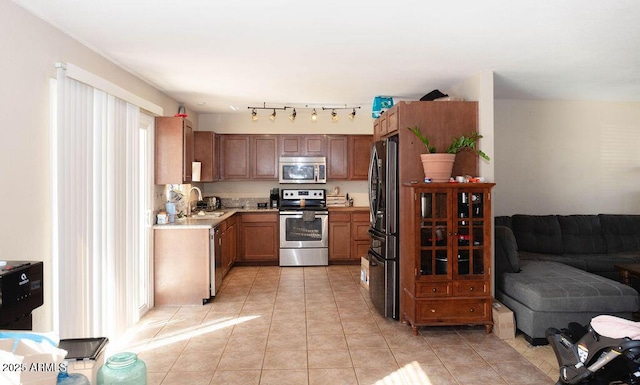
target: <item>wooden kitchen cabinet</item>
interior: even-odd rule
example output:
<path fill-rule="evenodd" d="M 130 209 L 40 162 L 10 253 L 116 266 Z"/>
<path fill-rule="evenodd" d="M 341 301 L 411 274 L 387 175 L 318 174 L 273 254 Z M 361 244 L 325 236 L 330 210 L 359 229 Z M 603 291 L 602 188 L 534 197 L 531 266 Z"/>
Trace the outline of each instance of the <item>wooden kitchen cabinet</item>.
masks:
<path fill-rule="evenodd" d="M 224 277 L 230 270 L 237 259 L 238 230 L 237 221 L 237 214 L 235 214 L 230 217 L 220 224 L 220 229 L 221 249 L 222 255 L 221 259 L 222 267 L 222 276 Z"/>
<path fill-rule="evenodd" d="M 194 159 L 194 145 L 193 128 L 190 121 L 181 117 L 155 117 L 155 184 L 175 184 L 190 183 L 192 178 L 192 162 Z"/>
<path fill-rule="evenodd" d="M 210 234 L 209 229 L 154 229 L 154 302 L 156 306 L 163 305 L 201 305 L 205 299 L 210 297 L 209 277 L 210 269 Z"/>
<path fill-rule="evenodd" d="M 246 212 L 241 214 L 240 227 L 240 252 L 237 262 L 247 264 L 253 263 L 264 264 L 278 264 L 279 258 L 279 214 L 276 212 L 267 212 L 263 213 L 253 212 Z"/>
<path fill-rule="evenodd" d="M 326 156 L 326 135 L 279 135 L 279 156 L 306 156 L 310 157 L 315 156 Z"/>
<path fill-rule="evenodd" d="M 354 264 L 359 264 L 361 256 L 367 258 L 367 252 L 370 245 L 370 241 L 368 232 L 370 224 L 369 217 L 369 211 L 365 208 L 330 208 L 329 213 L 329 263 Z"/>
<path fill-rule="evenodd" d="M 348 169 L 349 180 L 368 180 L 369 165 L 371 149 L 373 142 L 373 135 L 350 135 L 348 145 L 348 154 L 349 158 Z"/>
<path fill-rule="evenodd" d="M 194 161 L 201 162 L 201 177 L 200 181 L 205 182 L 212 182 L 220 180 L 220 169 L 219 165 L 220 161 L 220 136 L 211 131 L 194 131 Z"/>
<path fill-rule="evenodd" d="M 401 295 L 400 312 L 402 321 L 410 324 L 416 335 L 420 326 L 485 324 L 487 334 L 492 330 L 491 302 L 492 267 L 491 262 L 492 237 L 491 228 L 491 191 L 494 183 L 462 184 L 440 183 L 405 184 L 402 188 L 402 200 L 408 203 L 408 214 L 401 224 L 400 254 L 404 262 L 401 272 L 400 291 Z"/>
<path fill-rule="evenodd" d="M 250 178 L 250 135 L 222 135 L 221 146 L 221 156 L 222 178 L 225 180 L 246 180 Z"/>
<path fill-rule="evenodd" d="M 370 227 L 370 216 L 368 208 L 358 211 L 354 211 L 351 216 L 351 230 L 352 236 L 351 255 L 352 259 L 360 263 L 360 258 L 363 257 L 367 258 L 368 252 L 370 245 L 369 229 Z"/>
<path fill-rule="evenodd" d="M 349 157 L 348 156 L 348 135 L 327 135 L 327 180 L 348 179 L 349 175 L 348 168 Z"/>
<path fill-rule="evenodd" d="M 278 135 L 250 135 L 250 175 L 251 179 L 272 180 L 278 180 L 278 170 L 279 158 L 278 153 L 279 149 L 278 144 Z"/>
<path fill-rule="evenodd" d="M 351 212 L 340 212 L 329 210 L 329 263 L 342 262 L 351 260 Z"/>

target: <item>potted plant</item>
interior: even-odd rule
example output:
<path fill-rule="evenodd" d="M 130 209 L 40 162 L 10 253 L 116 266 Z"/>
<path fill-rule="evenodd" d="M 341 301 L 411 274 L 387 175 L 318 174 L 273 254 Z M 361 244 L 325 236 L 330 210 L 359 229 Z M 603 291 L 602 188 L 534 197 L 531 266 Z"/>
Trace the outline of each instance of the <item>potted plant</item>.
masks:
<path fill-rule="evenodd" d="M 421 132 L 417 126 L 408 128 L 424 145 L 428 152 L 421 154 L 421 157 L 425 178 L 429 178 L 434 182 L 446 182 L 450 179 L 456 154 L 462 151 L 470 151 L 486 160 L 490 160 L 486 153 L 477 148 L 477 141 L 483 136 L 476 132 L 472 132 L 454 139 L 444 153 L 437 153 L 436 148 L 430 144 L 429 138 Z"/>

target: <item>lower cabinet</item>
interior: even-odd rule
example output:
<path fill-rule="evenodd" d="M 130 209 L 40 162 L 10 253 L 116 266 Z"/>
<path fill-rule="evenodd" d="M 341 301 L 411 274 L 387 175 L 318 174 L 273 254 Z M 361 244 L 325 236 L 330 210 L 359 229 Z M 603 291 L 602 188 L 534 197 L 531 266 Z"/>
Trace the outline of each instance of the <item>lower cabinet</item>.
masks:
<path fill-rule="evenodd" d="M 240 221 L 240 251 L 237 262 L 240 264 L 260 263 L 258 264 L 277 264 L 279 259 L 279 213 L 252 213 L 242 213 Z"/>
<path fill-rule="evenodd" d="M 368 209 L 351 208 L 347 209 L 329 209 L 329 263 L 347 263 L 360 264 L 360 257 L 366 257 L 370 242 L 368 233 L 369 225 L 369 213 Z"/>
<path fill-rule="evenodd" d="M 238 228 L 236 215 L 233 215 L 222 223 L 220 226 L 221 250 L 222 254 L 222 277 L 224 277 L 229 271 L 237 259 L 237 250 Z"/>
<path fill-rule="evenodd" d="M 210 263 L 210 233 L 208 228 L 192 229 L 170 229 L 154 229 L 154 305 L 201 305 L 203 300 L 210 297 L 209 279 Z"/>

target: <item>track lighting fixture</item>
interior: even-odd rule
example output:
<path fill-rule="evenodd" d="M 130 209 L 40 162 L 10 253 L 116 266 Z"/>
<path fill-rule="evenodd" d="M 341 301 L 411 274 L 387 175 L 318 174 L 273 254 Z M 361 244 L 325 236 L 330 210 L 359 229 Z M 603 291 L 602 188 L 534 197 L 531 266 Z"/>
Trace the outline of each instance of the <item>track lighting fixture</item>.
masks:
<path fill-rule="evenodd" d="M 269 118 L 273 123 L 277 116 L 276 110 L 281 110 L 285 111 L 292 108 L 293 112 L 289 115 L 289 119 L 293 122 L 296 120 L 297 114 L 296 108 L 312 109 L 311 118 L 311 122 L 317 122 L 319 116 L 317 110 L 319 107 L 323 110 L 330 110 L 331 121 L 338 122 L 338 114 L 337 110 L 347 110 L 351 108 L 352 112 L 348 114 L 349 119 L 354 120 L 356 113 L 356 109 L 360 109 L 360 106 L 350 107 L 346 105 L 337 107 L 333 106 L 330 107 L 320 106 L 313 107 L 312 105 L 300 105 L 296 107 L 291 106 L 273 107 L 267 107 L 266 102 L 261 106 L 250 106 L 246 108 L 251 109 L 251 117 L 252 121 L 256 121 L 259 119 L 257 110 L 272 110 L 272 112 L 269 116 Z"/>

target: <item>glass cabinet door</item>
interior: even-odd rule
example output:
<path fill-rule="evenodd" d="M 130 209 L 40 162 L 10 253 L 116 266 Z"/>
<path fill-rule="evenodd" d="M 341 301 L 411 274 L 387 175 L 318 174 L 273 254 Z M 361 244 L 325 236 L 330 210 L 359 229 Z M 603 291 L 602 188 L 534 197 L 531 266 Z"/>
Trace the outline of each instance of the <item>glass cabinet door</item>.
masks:
<path fill-rule="evenodd" d="M 450 237 L 451 233 L 448 223 L 450 208 L 449 194 L 445 191 L 436 191 L 438 190 L 426 191 L 423 190 L 418 193 L 417 200 L 418 198 L 417 206 L 419 209 L 420 227 L 419 248 L 420 252 L 419 265 L 419 274 L 423 276 L 448 276 L 451 274 L 448 260 L 448 250 L 451 241 Z"/>
<path fill-rule="evenodd" d="M 456 223 L 456 227 L 454 232 L 456 245 L 455 254 L 454 274 L 460 276 L 483 275 L 485 270 L 484 251 L 485 244 L 484 233 L 486 223 L 484 209 L 484 203 L 485 193 L 481 190 L 477 191 L 471 190 L 459 190 L 456 195 L 456 210 L 457 214 Z"/>

